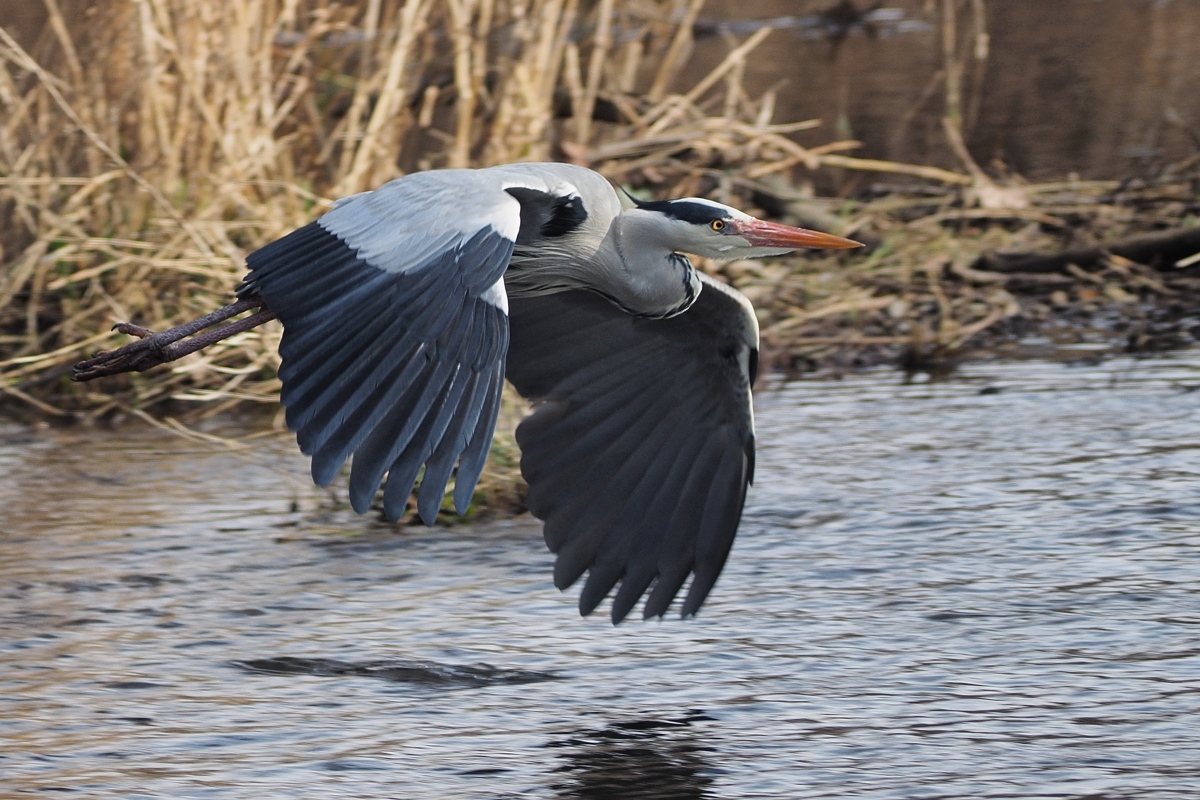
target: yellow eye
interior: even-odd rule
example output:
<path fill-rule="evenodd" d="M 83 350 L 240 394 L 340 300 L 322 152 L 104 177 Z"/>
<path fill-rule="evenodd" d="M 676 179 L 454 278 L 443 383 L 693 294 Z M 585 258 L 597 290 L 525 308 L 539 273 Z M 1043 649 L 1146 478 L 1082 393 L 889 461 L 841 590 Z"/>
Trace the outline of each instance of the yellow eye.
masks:
<path fill-rule="evenodd" d="M 722 220 L 718 219 L 714 220 L 710 223 L 710 227 L 713 231 L 720 232 L 724 230 L 727 224 Z"/>

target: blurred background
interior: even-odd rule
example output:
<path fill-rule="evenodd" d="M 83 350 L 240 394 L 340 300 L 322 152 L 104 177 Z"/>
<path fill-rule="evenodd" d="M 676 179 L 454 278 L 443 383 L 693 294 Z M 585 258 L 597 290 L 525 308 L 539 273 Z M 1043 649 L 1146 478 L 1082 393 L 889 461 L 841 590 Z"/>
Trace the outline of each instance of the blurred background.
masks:
<path fill-rule="evenodd" d="M 759 307 L 768 365 L 794 374 L 880 363 L 939 370 L 978 347 L 993 348 L 1067 319 L 1060 337 L 1104 337 L 1133 352 L 1187 346 L 1200 334 L 1195 311 L 1200 120 L 1200 5 L 1159 0 L 594 0 L 278 0 L 112 0 L 9 0 L 0 37 L 0 385 L 11 404 L 58 416 L 96 418 L 169 403 L 171 413 L 202 417 L 254 402 L 274 407 L 277 326 L 257 329 L 155 373 L 82 387 L 69 382 L 70 365 L 93 351 L 124 342 L 109 326 L 127 319 L 157 330 L 228 303 L 248 252 L 319 215 L 332 200 L 415 170 L 552 159 L 585 163 L 631 191 L 661 197 L 705 194 L 765 216 L 858 237 L 869 251 L 772 263 L 699 264 L 745 291 Z"/>
<path fill-rule="evenodd" d="M 945 87 L 947 67 L 960 71 L 961 91 L 958 101 L 966 144 L 977 161 L 989 169 L 1008 170 L 1031 181 L 1056 180 L 1074 174 L 1089 180 L 1141 176 L 1195 153 L 1200 139 L 1200 76 L 1200 8 L 1192 3 L 1149 0 L 1068 0 L 1049 4 L 1023 0 L 981 0 L 951 4 L 921 0 L 834 3 L 719 0 L 706 4 L 702 17 L 711 19 L 713 33 L 751 30 L 765 21 L 779 28 L 757 51 L 746 72 L 747 85 L 762 90 L 777 86 L 779 119 L 821 118 L 825 133 L 861 141 L 860 156 L 956 168 L 960 164 L 946 143 L 940 120 L 947 109 Z M 716 49 L 706 36 L 697 48 L 697 57 L 712 60 Z"/>

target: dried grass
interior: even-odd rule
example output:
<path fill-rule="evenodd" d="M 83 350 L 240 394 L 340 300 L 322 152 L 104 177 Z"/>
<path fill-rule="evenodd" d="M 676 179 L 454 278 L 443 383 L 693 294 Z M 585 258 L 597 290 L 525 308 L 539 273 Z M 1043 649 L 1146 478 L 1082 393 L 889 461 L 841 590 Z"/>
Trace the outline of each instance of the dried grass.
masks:
<path fill-rule="evenodd" d="M 92 419 L 121 408 L 150 408 L 167 401 L 194 403 L 193 418 L 249 402 L 274 402 L 277 325 L 243 335 L 158 372 L 81 388 L 65 381 L 69 365 L 118 337 L 101 334 L 115 321 L 134 320 L 153 329 L 196 317 L 226 302 L 241 276 L 246 253 L 315 217 L 333 198 L 368 189 L 410 170 L 564 158 L 591 165 L 618 181 L 659 186 L 666 193 L 735 192 L 734 175 L 753 164 L 765 174 L 803 163 L 812 168 L 852 142 L 805 151 L 786 135 L 816 123 L 772 124 L 773 97 L 749 98 L 740 82 L 741 64 L 770 31 L 763 29 L 732 49 L 721 65 L 677 93 L 671 91 L 684 65 L 700 0 L 602 0 L 582 7 L 578 0 L 419 0 L 348 5 L 330 0 L 253 3 L 248 0 L 119 0 L 96 12 L 49 2 L 50 21 L 34 52 L 27 52 L 0 27 L 0 239 L 8 263 L 0 283 L 0 369 L 11 395 L 38 397 L 43 411 L 80 412 Z"/>
<path fill-rule="evenodd" d="M 122 412 L 174 414 L 187 421 L 250 406 L 276 409 L 278 325 L 268 324 L 153 372 L 86 386 L 69 383 L 70 364 L 121 341 L 107 329 L 127 319 L 157 330 L 203 314 L 228 302 L 250 251 L 319 215 L 331 198 L 365 190 L 411 170 L 555 159 L 587 164 L 618 182 L 665 196 L 704 194 L 751 209 L 759 205 L 798 222 L 873 241 L 867 256 L 703 266 L 741 286 L 762 309 L 766 362 L 798 369 L 904 352 L 936 358 L 961 350 L 969 339 L 1020 316 L 1041 315 L 1045 297 L 1019 301 L 1007 279 L 970 269 L 976 255 L 993 249 L 1057 247 L 1089 231 L 1137 230 L 1146 210 L 1194 215 L 1195 162 L 1138 192 L 1110 183 L 998 184 L 971 160 L 961 138 L 961 120 L 973 113 L 960 84 L 987 52 L 982 0 L 945 0 L 946 134 L 963 162 L 963 171 L 856 158 L 851 140 L 804 148 L 789 135 L 815 126 L 817 121 L 774 121 L 774 93 L 751 97 L 742 81 L 743 65 L 770 31 L 764 27 L 739 43 L 707 74 L 684 80 L 700 0 L 375 0 L 358 5 L 330 0 L 114 0 L 99 9 L 80 0 L 45 0 L 50 23 L 29 53 L 0 26 L 0 330 L 0 392 L 46 416 L 91 419 Z M 910 181 L 872 198 L 820 200 L 795 187 L 814 171 L 866 170 Z M 1175 290 L 1137 265 L 1108 270 L 1098 288 L 1089 277 L 1045 288 L 1081 299 L 1091 292 L 1113 301 Z M 956 9 L 971 11 L 973 37 L 958 41 Z M 502 431 L 495 462 L 516 462 Z"/>
<path fill-rule="evenodd" d="M 157 330 L 206 313 L 226 303 L 243 273 L 245 254 L 316 217 L 334 198 L 365 190 L 412 170 L 557 159 L 589 164 L 632 186 L 653 184 L 670 193 L 707 191 L 716 181 L 727 195 L 731 175 L 748 164 L 817 158 L 785 137 L 800 126 L 772 125 L 773 97 L 749 98 L 739 82 L 744 59 L 769 32 L 764 30 L 736 47 L 716 70 L 676 92 L 701 0 L 372 0 L 361 5 L 328 0 L 116 0 L 99 8 L 79 0 L 46 0 L 50 23 L 29 52 L 0 26 L 0 321 L 0 391 L 40 415 L 85 420 L 127 415 L 168 420 L 169 427 L 253 405 L 276 410 L 279 326 L 272 324 L 231 338 L 164 369 L 81 386 L 68 381 L 71 364 L 120 340 L 108 327 L 126 319 Z M 515 447 L 502 429 L 491 468 L 501 470 L 481 491 L 511 494 Z"/>

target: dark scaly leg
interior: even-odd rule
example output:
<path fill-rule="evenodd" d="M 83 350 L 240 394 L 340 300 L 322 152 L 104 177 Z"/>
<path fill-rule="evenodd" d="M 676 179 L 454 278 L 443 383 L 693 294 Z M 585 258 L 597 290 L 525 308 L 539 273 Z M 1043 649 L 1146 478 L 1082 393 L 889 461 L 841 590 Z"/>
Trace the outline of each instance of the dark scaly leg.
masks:
<path fill-rule="evenodd" d="M 260 297 L 252 296 L 221 308 L 194 320 L 158 333 L 130 323 L 118 323 L 113 329 L 129 335 L 137 336 L 140 340 L 111 351 L 103 351 L 73 367 L 73 381 L 85 381 L 125 372 L 144 371 L 158 365 L 172 361 L 209 346 L 221 340 L 253 328 L 276 317 Z M 244 319 L 201 333 L 205 329 L 257 307 L 261 310 Z"/>

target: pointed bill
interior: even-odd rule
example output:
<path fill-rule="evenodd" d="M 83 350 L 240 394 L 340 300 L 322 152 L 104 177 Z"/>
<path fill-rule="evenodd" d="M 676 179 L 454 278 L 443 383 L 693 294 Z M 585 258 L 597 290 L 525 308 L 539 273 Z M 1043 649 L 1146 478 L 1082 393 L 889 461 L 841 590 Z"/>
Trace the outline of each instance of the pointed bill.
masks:
<path fill-rule="evenodd" d="M 770 247 L 794 249 L 805 248 L 832 249 L 850 249 L 864 246 L 859 242 L 827 233 L 789 226 L 757 219 L 735 220 L 728 222 L 734 234 L 742 236 L 751 244 L 758 247 Z"/>

